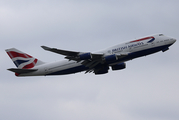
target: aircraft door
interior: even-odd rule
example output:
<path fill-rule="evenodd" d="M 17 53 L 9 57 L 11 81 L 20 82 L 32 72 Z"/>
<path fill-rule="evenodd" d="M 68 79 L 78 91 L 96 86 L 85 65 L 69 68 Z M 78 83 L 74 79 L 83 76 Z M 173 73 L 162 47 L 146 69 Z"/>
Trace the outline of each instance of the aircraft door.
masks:
<path fill-rule="evenodd" d="M 129 47 L 129 52 L 133 52 L 133 47 Z"/>
<path fill-rule="evenodd" d="M 155 46 L 155 43 L 153 42 L 151 42 L 151 46 Z"/>
<path fill-rule="evenodd" d="M 168 39 L 164 40 L 165 45 L 166 44 L 169 44 L 170 40 Z"/>
<path fill-rule="evenodd" d="M 134 51 L 134 47 L 131 43 L 131 45 L 128 45 L 129 52 L 133 52 Z"/>
<path fill-rule="evenodd" d="M 46 68 L 44 70 L 46 75 L 47 73 L 48 75 L 48 68 Z"/>
<path fill-rule="evenodd" d="M 54 72 L 54 69 L 47 67 L 44 69 L 45 74 L 48 74 Z"/>
<path fill-rule="evenodd" d="M 155 46 L 155 42 L 153 41 L 154 42 L 149 42 L 148 45 L 149 49 L 151 47 L 153 47 Z"/>
<path fill-rule="evenodd" d="M 151 43 L 152 46 L 156 46 L 155 45 L 154 41 L 153 43 Z"/>

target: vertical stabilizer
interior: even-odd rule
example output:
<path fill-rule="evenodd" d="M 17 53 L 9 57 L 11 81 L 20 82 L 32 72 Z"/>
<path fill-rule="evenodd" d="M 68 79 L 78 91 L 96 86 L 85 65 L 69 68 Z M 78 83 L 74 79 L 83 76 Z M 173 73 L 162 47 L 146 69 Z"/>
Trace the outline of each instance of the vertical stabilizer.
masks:
<path fill-rule="evenodd" d="M 29 55 L 14 48 L 10 48 L 12 49 L 6 49 L 6 51 L 9 56 L 12 60 L 16 66 L 17 68 L 22 69 L 29 69 L 34 67 L 38 65 L 44 64 L 45 63 L 41 61 L 36 58 L 33 57 Z"/>

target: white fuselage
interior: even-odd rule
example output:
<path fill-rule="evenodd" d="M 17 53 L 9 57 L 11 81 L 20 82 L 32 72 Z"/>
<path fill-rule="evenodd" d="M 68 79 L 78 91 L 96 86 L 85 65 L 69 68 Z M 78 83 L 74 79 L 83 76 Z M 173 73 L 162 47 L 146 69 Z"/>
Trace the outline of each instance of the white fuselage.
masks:
<path fill-rule="evenodd" d="M 166 49 L 176 41 L 177 40 L 163 35 L 161 34 L 157 34 L 159 35 L 154 35 L 151 37 L 147 37 L 139 39 L 124 43 L 116 45 L 107 49 L 96 52 L 97 53 L 104 54 L 104 56 L 112 55 L 113 54 L 120 55 L 122 54 L 127 55 L 127 56 L 120 59 L 111 63 L 109 63 L 109 67 L 111 65 L 115 65 L 115 64 L 124 62 L 135 58 L 140 57 L 151 54 L 156 52 L 163 51 Z M 89 69 L 80 63 L 83 61 L 79 62 L 78 62 L 71 60 L 72 61 L 67 60 L 63 60 L 65 61 L 61 61 L 52 63 L 47 63 L 37 66 L 34 67 L 34 69 L 38 69 L 38 70 L 33 72 L 24 74 L 20 74 L 19 76 L 30 76 L 49 75 L 61 75 L 74 73 L 82 71 Z"/>

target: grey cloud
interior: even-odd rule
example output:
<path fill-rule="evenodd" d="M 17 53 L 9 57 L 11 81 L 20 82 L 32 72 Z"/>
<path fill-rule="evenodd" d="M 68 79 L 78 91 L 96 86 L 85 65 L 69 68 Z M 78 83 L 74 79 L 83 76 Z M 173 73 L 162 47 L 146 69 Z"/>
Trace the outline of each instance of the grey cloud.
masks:
<path fill-rule="evenodd" d="M 164 53 L 160 52 L 155 54 L 127 62 L 127 69 L 120 71 L 110 71 L 107 75 L 96 76 L 92 74 L 77 73 L 73 75 L 44 77 L 27 77 L 19 78 L 14 76 L 14 74 L 5 69 L 15 67 L 4 50 L 8 48 L 15 47 L 40 59 L 47 62 L 63 60 L 63 56 L 41 50 L 40 46 L 43 45 L 65 49 L 81 51 L 94 51 L 101 49 L 123 42 L 140 37 L 157 33 L 163 33 L 178 39 L 178 23 L 179 17 L 177 16 L 178 6 L 178 1 L 174 0 L 166 1 L 156 0 L 158 1 L 144 1 L 138 0 L 134 2 L 130 0 L 124 1 L 118 1 L 114 0 L 110 1 L 103 0 L 93 1 L 76 1 L 72 0 L 68 1 L 15 1 L 0 1 L 0 43 L 1 66 L 0 70 L 1 74 L 0 85 L 0 119 L 25 119 L 29 120 L 34 119 L 62 119 L 66 120 L 71 119 L 92 119 L 103 120 L 112 119 L 116 120 L 120 119 L 127 120 L 141 120 L 145 119 L 150 120 L 175 120 L 179 119 L 178 92 L 179 79 L 178 72 L 178 42 L 171 46 L 170 50 Z"/>

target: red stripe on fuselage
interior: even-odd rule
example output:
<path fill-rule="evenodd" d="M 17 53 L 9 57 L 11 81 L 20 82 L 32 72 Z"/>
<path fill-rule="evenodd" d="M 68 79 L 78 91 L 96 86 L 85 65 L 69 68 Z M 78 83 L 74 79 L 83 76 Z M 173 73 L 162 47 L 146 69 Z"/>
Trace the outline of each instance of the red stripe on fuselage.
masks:
<path fill-rule="evenodd" d="M 155 37 L 147 37 L 143 38 L 136 40 L 130 42 L 130 43 L 135 42 L 137 42 L 149 39 L 153 38 Z"/>
<path fill-rule="evenodd" d="M 11 59 L 17 57 L 27 58 L 31 58 L 33 57 L 29 55 L 24 53 L 20 53 L 12 51 L 11 51 L 7 52 L 7 53 Z"/>

